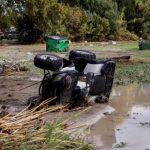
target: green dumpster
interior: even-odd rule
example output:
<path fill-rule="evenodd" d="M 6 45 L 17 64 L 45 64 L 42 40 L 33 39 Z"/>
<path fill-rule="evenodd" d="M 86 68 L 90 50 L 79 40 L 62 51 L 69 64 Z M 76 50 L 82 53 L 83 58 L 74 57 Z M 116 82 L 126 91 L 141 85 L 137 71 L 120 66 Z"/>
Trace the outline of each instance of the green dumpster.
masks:
<path fill-rule="evenodd" d="M 145 40 L 139 42 L 139 49 L 142 50 L 150 50 L 150 41 L 143 41 Z"/>
<path fill-rule="evenodd" d="M 64 52 L 68 50 L 69 46 L 68 47 L 69 44 L 68 39 L 64 37 L 56 36 L 47 36 L 46 41 L 46 51 L 51 52 L 53 51 L 58 52 Z"/>

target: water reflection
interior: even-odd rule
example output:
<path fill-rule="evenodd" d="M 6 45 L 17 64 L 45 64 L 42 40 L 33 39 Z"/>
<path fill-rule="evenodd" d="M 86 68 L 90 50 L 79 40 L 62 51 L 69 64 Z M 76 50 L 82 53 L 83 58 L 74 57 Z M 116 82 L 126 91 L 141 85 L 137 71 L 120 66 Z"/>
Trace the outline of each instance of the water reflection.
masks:
<path fill-rule="evenodd" d="M 150 84 L 146 84 L 148 85 L 132 85 L 125 87 L 122 86 L 114 88 L 112 92 L 111 100 L 110 105 L 117 110 L 113 114 L 104 118 L 94 125 L 93 126 L 91 130 L 91 134 L 97 146 L 97 149 L 112 149 L 111 147 L 117 143 L 124 142 L 128 144 L 122 149 L 139 150 L 149 148 L 150 148 L 150 143 L 148 146 L 148 141 L 150 137 L 150 126 L 149 128 L 145 128 L 139 123 L 144 122 L 150 123 Z M 138 137 L 142 138 L 141 142 L 135 139 Z M 144 138 L 148 139 L 148 140 L 144 140 L 146 139 Z M 143 133 L 142 135 L 140 134 Z"/>

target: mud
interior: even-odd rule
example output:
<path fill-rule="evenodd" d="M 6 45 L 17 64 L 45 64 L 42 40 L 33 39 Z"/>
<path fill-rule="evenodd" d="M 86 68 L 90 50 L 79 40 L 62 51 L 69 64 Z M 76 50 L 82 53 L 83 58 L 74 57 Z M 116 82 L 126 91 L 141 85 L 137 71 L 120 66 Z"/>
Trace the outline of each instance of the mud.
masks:
<path fill-rule="evenodd" d="M 10 77 L 0 77 L 0 114 L 3 111 L 10 113 L 17 112 L 27 107 L 27 99 L 32 96 L 38 94 L 38 86 L 36 86 L 40 83 L 36 81 L 33 81 L 19 77 L 12 76 Z M 31 85 L 35 85 L 28 88 L 25 88 Z"/>

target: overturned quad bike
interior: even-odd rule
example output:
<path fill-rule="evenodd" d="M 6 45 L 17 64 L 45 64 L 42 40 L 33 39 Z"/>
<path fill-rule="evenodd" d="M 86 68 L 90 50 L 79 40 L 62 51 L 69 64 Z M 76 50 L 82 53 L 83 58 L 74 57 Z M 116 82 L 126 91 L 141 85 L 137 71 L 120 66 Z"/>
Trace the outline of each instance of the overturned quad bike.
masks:
<path fill-rule="evenodd" d="M 34 59 L 35 66 L 39 68 L 44 69 L 44 76 L 39 88 L 39 97 L 41 97 L 40 102 L 53 97 L 57 98 L 49 103 L 49 105 L 53 105 L 60 104 L 64 105 L 71 109 L 72 108 L 80 106 L 89 100 L 93 100 L 97 103 L 103 103 L 108 102 L 113 83 L 115 68 L 115 62 L 110 59 L 102 60 L 96 60 L 96 55 L 92 52 L 81 50 L 71 50 L 69 54 L 69 60 L 62 58 L 58 56 L 46 53 L 47 54 L 37 54 Z M 33 107 L 36 103 L 30 100 L 29 99 L 28 104 Z"/>

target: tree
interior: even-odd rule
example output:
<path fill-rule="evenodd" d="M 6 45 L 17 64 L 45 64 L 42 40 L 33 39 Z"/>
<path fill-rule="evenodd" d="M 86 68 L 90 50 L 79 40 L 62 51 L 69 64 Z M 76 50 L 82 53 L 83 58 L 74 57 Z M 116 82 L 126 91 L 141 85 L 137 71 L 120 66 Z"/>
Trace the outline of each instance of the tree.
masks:
<path fill-rule="evenodd" d="M 53 6 L 57 4 L 56 3 L 54 0 L 38 0 L 40 1 L 34 0 L 26 0 L 23 6 L 24 9 L 22 15 L 18 17 L 17 23 L 17 27 L 20 35 L 19 41 L 20 39 L 21 42 L 30 43 L 39 41 L 44 38 L 43 37 L 44 33 L 48 32 L 48 31 L 52 30 L 52 23 L 50 18 L 51 14 L 50 11 Z"/>
<path fill-rule="evenodd" d="M 24 10 L 23 15 L 19 16 L 18 21 L 18 28 L 20 35 L 20 41 L 28 43 L 34 42 L 41 41 L 45 35 L 50 34 L 58 34 L 70 36 L 75 35 L 73 36 L 79 35 L 83 39 L 87 29 L 86 23 L 87 17 L 85 11 L 84 11 L 77 7 L 72 7 L 64 5 L 65 4 L 58 3 L 54 0 L 26 0 L 24 7 Z"/>
<path fill-rule="evenodd" d="M 7 15 L 5 15 L 1 17 L 1 22 L 0 20 L 1 24 L 0 22 L 1 26 L 0 25 L 1 29 L 6 30 L 4 29 L 9 29 L 12 23 L 11 24 L 11 20 L 9 16 Z"/>
<path fill-rule="evenodd" d="M 1 0 L 0 3 L 0 28 L 3 30 L 9 29 L 11 25 L 15 26 L 17 18 L 17 16 L 21 14 L 23 10 L 23 8 L 24 0 Z"/>
<path fill-rule="evenodd" d="M 130 30 L 128 31 L 133 32 L 138 35 L 141 36 L 146 33 L 147 35 L 149 31 L 148 25 L 149 27 L 148 23 L 149 24 L 148 22 L 150 22 L 150 17 L 149 19 L 150 13 L 150 7 L 146 7 L 150 5 L 150 0 L 126 0 L 122 1 L 120 0 L 116 0 L 118 4 L 119 8 L 120 11 L 123 7 L 125 9 L 124 14 L 127 25 L 127 30 Z"/>
<path fill-rule="evenodd" d="M 67 4 L 65 5 L 69 4 L 71 6 L 77 6 L 85 10 L 87 10 L 85 11 L 89 14 L 89 18 L 91 14 L 97 14 L 100 18 L 107 19 L 109 23 L 110 29 L 110 33 L 112 34 L 116 34 L 116 33 L 118 29 L 118 25 L 117 27 L 116 21 L 118 17 L 118 10 L 117 3 L 115 1 L 111 0 L 71 0 L 73 1 L 67 0 L 60 0 L 58 1 Z M 101 30 L 100 28 L 99 30 Z"/>
<path fill-rule="evenodd" d="M 88 34 L 90 35 L 93 40 L 99 40 L 97 41 L 101 40 L 104 40 L 106 38 L 110 31 L 109 20 L 104 18 L 102 18 L 96 14 L 93 14 L 90 18 L 88 25 L 89 25 L 89 30 Z"/>

